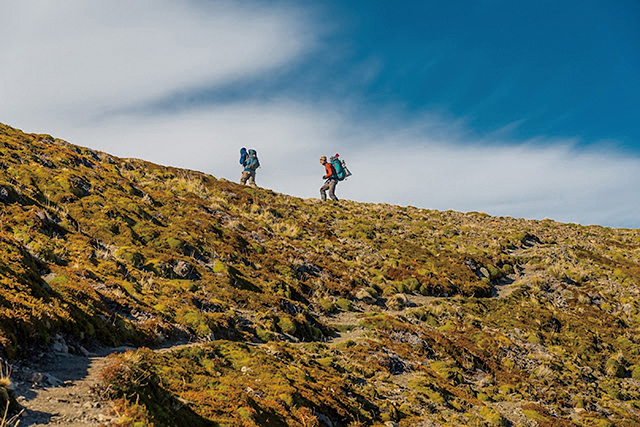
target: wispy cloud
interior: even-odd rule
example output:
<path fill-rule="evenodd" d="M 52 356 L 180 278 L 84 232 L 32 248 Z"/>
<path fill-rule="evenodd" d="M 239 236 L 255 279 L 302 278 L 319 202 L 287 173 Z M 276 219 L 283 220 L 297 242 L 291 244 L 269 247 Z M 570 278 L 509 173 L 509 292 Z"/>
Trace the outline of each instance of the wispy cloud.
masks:
<path fill-rule="evenodd" d="M 522 217 L 534 219 L 550 218 L 561 221 L 614 226 L 638 227 L 637 213 L 640 207 L 640 158 L 592 149 L 578 148 L 574 141 L 543 139 L 521 142 L 502 139 L 477 141 L 465 132 L 464 124 L 429 115 L 412 122 L 355 119 L 348 109 L 336 104 L 311 106 L 288 100 L 275 100 L 267 102 L 245 102 L 187 111 L 169 116 L 126 116 L 103 126 L 69 131 L 75 141 L 125 156 L 142 157 L 156 162 L 206 171 L 216 176 L 237 181 L 242 170 L 237 162 L 239 148 L 244 146 L 257 148 L 263 166 L 258 172 L 258 183 L 262 186 L 301 197 L 317 197 L 323 171 L 318 162 L 319 155 L 339 152 L 355 175 L 338 186 L 338 196 L 354 200 L 407 205 L 444 210 L 483 211 L 493 215 Z"/>
<path fill-rule="evenodd" d="M 221 1 L 213 3 L 160 0 L 92 2 L 76 0 L 34 0 L 26 2 L 3 2 L 0 7 L 3 23 L 0 27 L 0 59 L 0 117 L 14 123 L 31 123 L 34 116 L 45 125 L 55 127 L 57 120 L 67 120 L 75 115 L 77 121 L 89 119 L 107 110 L 125 108 L 160 99 L 178 92 L 226 84 L 256 76 L 292 62 L 315 43 L 312 23 L 295 9 L 247 3 Z"/>

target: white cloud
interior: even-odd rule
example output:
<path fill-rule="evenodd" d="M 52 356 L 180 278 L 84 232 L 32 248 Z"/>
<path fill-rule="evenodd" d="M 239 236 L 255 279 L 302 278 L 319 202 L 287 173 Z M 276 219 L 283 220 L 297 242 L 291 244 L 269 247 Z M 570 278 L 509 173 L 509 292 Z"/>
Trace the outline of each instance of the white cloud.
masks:
<path fill-rule="evenodd" d="M 423 143 L 421 149 L 393 150 L 394 189 L 384 190 L 384 178 L 377 172 L 382 165 L 364 165 L 368 176 L 367 188 L 360 188 L 360 194 L 366 199 L 380 201 L 385 199 L 425 207 L 466 211 L 484 211 L 491 214 L 541 219 L 547 217 L 562 221 L 623 226 L 638 225 L 636 210 L 640 207 L 640 159 L 623 157 L 619 155 L 578 150 L 569 143 L 541 148 L 535 145 L 497 144 L 473 147 L 452 141 L 448 143 Z M 407 145 L 421 146 L 419 140 Z"/>
<path fill-rule="evenodd" d="M 229 1 L 210 3 L 178 2 L 167 0 L 111 0 L 107 2 L 95 2 L 83 0 L 32 0 L 17 2 L 2 2 L 0 8 L 3 24 L 0 28 L 0 114 L 3 120 L 19 126 L 23 123 L 40 128 L 55 126 L 59 120 L 88 120 L 107 110 L 133 106 L 189 89 L 225 84 L 264 73 L 291 62 L 314 43 L 312 25 L 296 10 Z"/>
<path fill-rule="evenodd" d="M 241 170 L 238 161 L 240 146 L 252 147 L 258 150 L 263 167 L 258 170 L 257 184 L 277 191 L 302 197 L 317 197 L 323 171 L 318 159 L 321 154 L 330 155 L 339 152 L 355 175 L 338 186 L 337 196 L 354 200 L 407 205 L 444 210 L 481 211 L 494 215 L 542 219 L 546 217 L 561 221 L 618 226 L 638 226 L 637 215 L 640 205 L 640 158 L 576 148 L 574 141 L 532 141 L 528 143 L 500 140 L 480 145 L 466 139 L 460 123 L 446 124 L 432 116 L 423 118 L 413 124 L 387 124 L 380 120 L 361 122 L 351 119 L 349 111 L 330 105 L 313 107 L 288 100 L 238 103 L 164 116 L 127 116 L 99 127 L 71 130 L 67 134 L 73 142 L 105 150 L 117 155 L 139 157 L 160 163 L 200 170 L 238 182 Z M 449 136 L 443 130 L 448 127 L 452 131 Z"/>

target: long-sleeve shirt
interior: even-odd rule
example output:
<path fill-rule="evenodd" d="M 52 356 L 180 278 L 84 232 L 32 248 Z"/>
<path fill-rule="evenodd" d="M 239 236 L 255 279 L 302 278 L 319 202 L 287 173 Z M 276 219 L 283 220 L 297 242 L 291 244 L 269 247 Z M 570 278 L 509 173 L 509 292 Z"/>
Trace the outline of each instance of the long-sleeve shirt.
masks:
<path fill-rule="evenodd" d="M 326 174 L 323 177 L 323 179 L 327 179 L 331 178 L 335 175 L 335 171 L 333 167 L 330 162 L 325 162 L 324 165 Z"/>

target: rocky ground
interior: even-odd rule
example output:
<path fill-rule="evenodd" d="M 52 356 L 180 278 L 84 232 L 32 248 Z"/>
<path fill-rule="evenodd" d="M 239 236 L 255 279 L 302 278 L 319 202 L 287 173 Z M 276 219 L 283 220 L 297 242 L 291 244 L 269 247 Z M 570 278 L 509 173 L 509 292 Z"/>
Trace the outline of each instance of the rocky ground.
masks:
<path fill-rule="evenodd" d="M 124 350 L 120 348 L 103 351 L 99 354 L 74 355 L 67 352 L 57 351 L 41 355 L 37 360 L 17 365 L 13 368 L 12 381 L 15 395 L 19 404 L 23 406 L 24 410 L 18 419 L 20 426 L 63 425 L 68 426 L 107 425 L 118 416 L 112 411 L 111 406 L 103 397 L 99 374 L 107 362 L 106 353 Z"/>

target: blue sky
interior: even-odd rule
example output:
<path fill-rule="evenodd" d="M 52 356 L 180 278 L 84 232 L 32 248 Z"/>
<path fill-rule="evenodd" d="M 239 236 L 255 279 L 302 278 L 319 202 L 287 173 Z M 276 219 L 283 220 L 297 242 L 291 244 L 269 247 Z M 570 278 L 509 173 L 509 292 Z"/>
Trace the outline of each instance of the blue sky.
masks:
<path fill-rule="evenodd" d="M 241 145 L 257 148 L 264 166 L 258 172 L 258 184 L 300 197 L 316 197 L 322 171 L 316 158 L 340 151 L 355 175 L 338 187 L 338 195 L 348 199 L 530 218 L 640 228 L 640 23 L 640 3 L 634 0 L 598 1 L 326 1 L 135 1 L 90 2 L 76 0 L 13 2 L 0 3 L 0 15 L 7 17 L 0 33 L 0 121 L 30 132 L 46 132 L 74 143 L 110 152 L 198 170 L 235 181 L 240 177 L 237 153 Z"/>
<path fill-rule="evenodd" d="M 346 39 L 353 44 L 353 56 L 344 62 L 379 60 L 379 72 L 361 92 L 374 104 L 400 102 L 409 113 L 417 110 L 437 108 L 455 117 L 464 117 L 471 129 L 482 135 L 509 126 L 516 137 L 526 139 L 542 135 L 558 137 L 579 137 L 584 144 L 612 140 L 635 151 L 640 151 L 640 102 L 640 4 L 636 1 L 434 1 L 380 2 L 353 2 L 337 10 L 348 24 L 338 42 Z"/>
<path fill-rule="evenodd" d="M 268 96 L 284 93 L 316 101 L 331 97 L 358 100 L 368 113 L 390 106 L 409 116 L 427 110 L 464 119 L 471 130 L 482 136 L 507 129 L 517 138 L 524 139 L 546 136 L 579 138 L 581 144 L 609 142 L 640 153 L 640 81 L 637 77 L 640 70 L 640 3 L 633 1 L 564 1 L 515 2 L 511 1 L 418 1 L 394 2 L 372 1 L 327 2 L 313 8 L 310 14 L 317 17 L 316 25 L 329 27 L 314 52 L 284 73 L 270 75 L 247 86 L 223 88 L 227 96 Z M 223 94 L 215 89 L 212 93 L 197 92 L 195 99 L 205 103 Z"/>
<path fill-rule="evenodd" d="M 507 127 L 517 138 L 526 139 L 542 135 L 557 137 L 578 137 L 583 144 L 613 140 L 620 146 L 640 152 L 640 78 L 640 2 L 552 1 L 495 1 L 410 1 L 406 2 L 366 1 L 336 2 L 318 9 L 318 15 L 336 29 L 325 37 L 323 48 L 284 77 L 288 88 L 293 78 L 296 91 L 303 91 L 308 96 L 322 99 L 328 95 L 355 98 L 374 109 L 393 104 L 408 116 L 428 109 L 465 120 L 472 130 L 483 136 Z"/>

